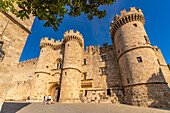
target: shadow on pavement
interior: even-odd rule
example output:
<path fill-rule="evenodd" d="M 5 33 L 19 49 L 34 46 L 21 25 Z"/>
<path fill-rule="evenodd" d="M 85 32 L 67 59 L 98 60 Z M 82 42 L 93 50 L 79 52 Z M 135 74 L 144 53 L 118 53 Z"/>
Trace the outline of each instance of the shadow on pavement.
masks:
<path fill-rule="evenodd" d="M 3 105 L 0 113 L 16 113 L 16 112 L 30 104 L 32 103 L 24 103 L 10 102 L 4 102 L 4 104 Z"/>

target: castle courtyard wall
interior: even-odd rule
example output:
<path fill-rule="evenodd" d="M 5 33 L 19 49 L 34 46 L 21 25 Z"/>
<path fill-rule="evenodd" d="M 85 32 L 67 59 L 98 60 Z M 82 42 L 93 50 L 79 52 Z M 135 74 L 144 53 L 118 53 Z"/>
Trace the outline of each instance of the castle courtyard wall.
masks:
<path fill-rule="evenodd" d="M 7 13 L 0 11 L 0 34 L 2 34 L 2 36 L 0 36 L 1 40 L 3 43 L 0 48 L 1 48 L 1 55 L 2 55 L 0 63 L 0 84 L 0 97 L 3 98 L 5 97 L 7 91 L 12 87 L 11 85 L 11 81 L 13 77 L 14 73 L 17 69 L 17 64 L 19 63 L 19 59 L 20 57 L 26 41 L 27 37 L 31 32 L 29 31 L 31 28 L 34 18 L 30 18 L 30 20 L 26 22 L 26 21 L 24 22 L 26 26 L 24 30 L 23 27 L 23 25 L 19 23 L 19 22 L 14 19 L 17 17 L 13 17 Z M 26 28 L 27 27 L 29 28 Z"/>

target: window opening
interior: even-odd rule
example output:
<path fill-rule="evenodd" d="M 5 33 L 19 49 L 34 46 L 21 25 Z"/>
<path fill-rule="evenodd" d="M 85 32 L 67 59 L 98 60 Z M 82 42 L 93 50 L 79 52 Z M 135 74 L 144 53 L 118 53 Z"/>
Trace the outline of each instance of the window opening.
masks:
<path fill-rule="evenodd" d="M 147 36 L 144 36 L 145 40 L 147 44 L 150 44 L 150 42 Z"/>
<path fill-rule="evenodd" d="M 101 55 L 102 61 L 106 61 L 106 55 L 103 55 L 102 57 Z"/>
<path fill-rule="evenodd" d="M 137 26 L 136 22 L 135 24 L 133 24 L 134 27 L 138 27 Z"/>
<path fill-rule="evenodd" d="M 111 95 L 110 89 L 107 89 L 107 95 L 111 96 L 109 95 Z"/>
<path fill-rule="evenodd" d="M 102 74 L 105 75 L 106 73 L 106 69 L 104 68 L 100 69 L 102 70 Z"/>
<path fill-rule="evenodd" d="M 130 83 L 128 78 L 127 81 L 128 85 Z"/>
<path fill-rule="evenodd" d="M 159 65 L 160 65 L 160 61 L 157 59 Z"/>
<path fill-rule="evenodd" d="M 85 72 L 84 77 L 84 79 L 85 81 L 87 76 Z"/>
<path fill-rule="evenodd" d="M 86 65 L 86 59 L 84 59 L 84 65 Z"/>
<path fill-rule="evenodd" d="M 87 96 L 87 90 L 85 90 L 85 96 Z"/>
<path fill-rule="evenodd" d="M 137 61 L 139 62 L 143 62 L 141 57 L 137 57 Z"/>

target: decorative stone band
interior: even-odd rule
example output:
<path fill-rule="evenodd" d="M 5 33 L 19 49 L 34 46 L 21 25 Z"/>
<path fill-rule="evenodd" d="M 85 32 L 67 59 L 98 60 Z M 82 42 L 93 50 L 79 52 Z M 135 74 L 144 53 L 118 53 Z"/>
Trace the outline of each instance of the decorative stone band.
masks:
<path fill-rule="evenodd" d="M 73 67 L 66 67 L 68 68 L 64 68 L 61 70 L 70 69 L 74 69 L 80 72 L 80 73 L 82 72 L 78 69 Z"/>
<path fill-rule="evenodd" d="M 150 82 L 148 83 L 141 83 L 130 85 L 124 86 L 124 88 L 134 86 L 141 85 L 154 84 L 169 84 L 165 82 Z"/>
<path fill-rule="evenodd" d="M 41 73 L 45 73 L 50 75 L 50 73 L 42 71 L 37 71 L 39 72 L 35 72 L 34 74 Z"/>
<path fill-rule="evenodd" d="M 120 57 L 126 53 L 136 49 L 147 48 L 151 48 L 152 50 L 152 46 L 148 45 L 149 46 L 141 46 L 132 48 L 125 51 L 121 53 L 118 57 L 117 61 L 119 62 Z"/>
<path fill-rule="evenodd" d="M 21 24 L 10 15 L 2 10 L 0 10 L 1 13 L 3 14 L 13 22 L 25 31 L 29 34 L 33 33 L 32 32 L 26 28 L 26 27 Z"/>
<path fill-rule="evenodd" d="M 145 23 L 145 19 L 143 15 L 144 14 L 138 13 L 137 12 L 132 14 L 126 15 L 120 18 L 116 21 L 114 23 L 112 20 L 111 24 L 110 31 L 112 35 L 113 36 L 114 36 L 117 30 L 123 25 L 130 22 L 134 21 L 138 21 L 142 22 L 143 26 Z"/>

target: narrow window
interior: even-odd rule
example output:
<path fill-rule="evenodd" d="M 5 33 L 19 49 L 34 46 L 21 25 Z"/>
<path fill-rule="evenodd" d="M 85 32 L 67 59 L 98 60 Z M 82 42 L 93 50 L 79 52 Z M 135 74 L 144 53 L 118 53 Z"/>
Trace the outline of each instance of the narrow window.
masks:
<path fill-rule="evenodd" d="M 110 89 L 107 89 L 107 95 L 111 96 L 109 95 L 111 95 Z"/>
<path fill-rule="evenodd" d="M 129 84 L 129 79 L 127 79 L 127 83 Z"/>
<path fill-rule="evenodd" d="M 60 70 L 62 66 L 60 62 Z"/>
<path fill-rule="evenodd" d="M 67 74 L 67 72 L 65 72 L 65 77 Z"/>
<path fill-rule="evenodd" d="M 49 66 L 46 66 L 46 68 L 49 68 Z"/>
<path fill-rule="evenodd" d="M 104 56 L 100 56 L 102 57 L 102 61 L 106 61 L 106 55 L 102 55 Z"/>
<path fill-rule="evenodd" d="M 118 50 L 118 53 L 120 53 L 120 50 Z"/>
<path fill-rule="evenodd" d="M 85 96 L 87 96 L 87 90 L 85 90 Z"/>
<path fill-rule="evenodd" d="M 69 47 L 69 44 L 68 45 Z"/>
<path fill-rule="evenodd" d="M 136 22 L 135 24 L 133 24 L 134 27 L 138 27 L 137 26 Z"/>
<path fill-rule="evenodd" d="M 39 76 L 39 74 L 37 74 L 37 79 Z"/>
<path fill-rule="evenodd" d="M 106 69 L 104 68 L 102 68 L 102 75 L 105 75 L 106 73 Z"/>
<path fill-rule="evenodd" d="M 84 79 L 85 81 L 87 76 L 85 72 L 84 77 Z"/>
<path fill-rule="evenodd" d="M 84 65 L 86 65 L 86 59 L 84 59 Z"/>
<path fill-rule="evenodd" d="M 57 63 L 57 69 L 59 69 L 59 63 Z"/>
<path fill-rule="evenodd" d="M 160 63 L 158 59 L 157 59 L 159 66 L 160 64 Z"/>
<path fill-rule="evenodd" d="M 150 44 L 150 42 L 147 36 L 144 36 L 144 38 L 147 44 Z"/>
<path fill-rule="evenodd" d="M 137 57 L 137 61 L 139 62 L 143 62 L 141 57 Z"/>

